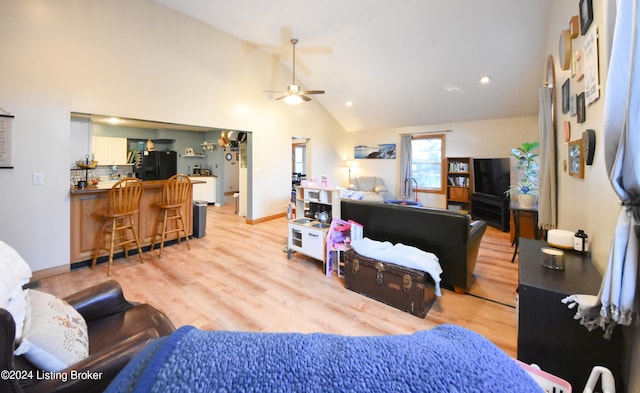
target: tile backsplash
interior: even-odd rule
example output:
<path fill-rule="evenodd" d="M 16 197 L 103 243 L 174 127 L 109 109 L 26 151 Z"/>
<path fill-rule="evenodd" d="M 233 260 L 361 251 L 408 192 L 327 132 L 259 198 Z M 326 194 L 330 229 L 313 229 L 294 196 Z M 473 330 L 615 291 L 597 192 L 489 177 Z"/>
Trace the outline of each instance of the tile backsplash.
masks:
<path fill-rule="evenodd" d="M 98 178 L 101 182 L 109 181 L 112 171 L 112 166 L 100 166 L 100 165 L 95 168 L 88 171 L 88 175 L 89 179 Z M 80 170 L 72 169 L 70 172 L 70 184 L 74 185 L 79 180 L 85 180 L 85 170 Z M 121 166 L 117 166 L 117 172 L 120 178 L 128 177 L 129 176 L 133 176 L 133 165 L 123 165 Z"/>

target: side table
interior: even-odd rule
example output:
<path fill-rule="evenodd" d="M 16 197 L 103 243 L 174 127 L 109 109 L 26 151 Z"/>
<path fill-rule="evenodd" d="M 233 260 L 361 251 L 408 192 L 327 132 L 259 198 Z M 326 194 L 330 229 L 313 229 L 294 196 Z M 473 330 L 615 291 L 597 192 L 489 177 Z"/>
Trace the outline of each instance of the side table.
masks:
<path fill-rule="evenodd" d="M 518 252 L 519 247 L 520 229 L 520 217 L 522 212 L 527 212 L 533 215 L 533 232 L 538 240 L 537 219 L 537 204 L 530 208 L 521 207 L 519 202 L 516 200 L 511 200 L 509 207 L 511 211 L 513 216 L 514 226 L 514 252 L 511 261 L 513 263 Z"/>
<path fill-rule="evenodd" d="M 535 363 L 545 371 L 564 379 L 572 385 L 574 391 L 582 391 L 593 366 L 599 365 L 607 367 L 614 375 L 616 382 L 616 391 L 625 392 L 622 370 L 623 353 L 622 327 L 617 327 L 610 340 L 604 339 L 602 329 L 598 328 L 590 332 L 573 317 L 576 311 L 561 303 L 562 298 L 574 294 L 597 294 L 601 281 L 601 276 L 588 257 L 569 251 L 565 251 L 565 271 L 550 270 L 540 265 L 541 248 L 549 246 L 546 242 L 523 238 L 521 244 L 519 267 L 518 306 L 518 334 L 517 359 L 528 364 Z"/>

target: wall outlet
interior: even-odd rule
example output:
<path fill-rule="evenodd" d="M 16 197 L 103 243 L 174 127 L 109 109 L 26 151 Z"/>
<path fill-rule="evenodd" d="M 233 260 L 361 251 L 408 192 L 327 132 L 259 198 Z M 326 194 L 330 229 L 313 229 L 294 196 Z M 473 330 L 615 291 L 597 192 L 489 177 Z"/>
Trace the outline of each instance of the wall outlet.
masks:
<path fill-rule="evenodd" d="M 45 182 L 44 173 L 40 172 L 36 172 L 32 173 L 32 184 L 35 185 L 43 185 Z"/>

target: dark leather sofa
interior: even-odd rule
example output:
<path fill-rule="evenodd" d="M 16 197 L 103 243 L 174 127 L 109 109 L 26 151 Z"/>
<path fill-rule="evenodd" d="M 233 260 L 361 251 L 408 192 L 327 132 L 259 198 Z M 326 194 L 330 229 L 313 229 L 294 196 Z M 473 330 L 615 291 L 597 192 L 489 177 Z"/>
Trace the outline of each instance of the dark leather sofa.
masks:
<path fill-rule="evenodd" d="M 352 220 L 364 225 L 364 236 L 374 240 L 401 243 L 434 253 L 438 258 L 443 271 L 441 278 L 441 285 L 460 293 L 465 292 L 470 288 L 472 274 L 474 270 L 482 237 L 486 229 L 486 221 L 476 221 L 472 222 L 468 216 L 442 209 L 427 208 L 401 205 L 353 200 L 341 200 L 341 218 L 345 220 Z"/>
<path fill-rule="evenodd" d="M 72 295 L 64 299 L 80 313 L 87 323 L 89 335 L 89 356 L 82 361 L 60 372 L 69 375 L 70 371 L 97 373 L 101 373 L 100 378 L 94 379 L 85 379 L 57 378 L 36 380 L 36 368 L 21 356 L 14 356 L 15 323 L 10 313 L 0 307 L 0 370 L 25 370 L 21 375 L 25 375 L 25 379 L 4 378 L 0 379 L 0 392 L 12 392 L 16 393 L 29 392 L 102 392 L 128 362 L 150 342 L 155 339 L 172 333 L 176 328 L 164 314 L 148 304 L 134 304 L 125 300 L 121 287 L 114 281 L 107 281 Z"/>

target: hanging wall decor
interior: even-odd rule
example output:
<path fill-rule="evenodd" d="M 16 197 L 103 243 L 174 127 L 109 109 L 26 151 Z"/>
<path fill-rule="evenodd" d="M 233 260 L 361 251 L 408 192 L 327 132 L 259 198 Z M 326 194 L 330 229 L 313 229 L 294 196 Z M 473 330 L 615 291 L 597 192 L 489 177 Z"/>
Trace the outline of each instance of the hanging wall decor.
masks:
<path fill-rule="evenodd" d="M 585 49 L 581 48 L 579 50 L 575 52 L 574 56 L 575 60 L 575 77 L 576 81 L 581 81 L 584 77 L 584 50 Z"/>
<path fill-rule="evenodd" d="M 578 94 L 576 99 L 577 113 L 577 123 L 581 123 L 585 122 L 586 118 L 585 99 L 585 92 Z"/>
<path fill-rule="evenodd" d="M 599 98 L 599 83 L 598 60 L 598 30 L 595 26 L 586 37 L 584 44 L 584 73 L 585 95 L 585 101 L 588 106 L 590 104 Z"/>
<path fill-rule="evenodd" d="M 562 85 L 562 113 L 566 114 L 567 113 L 569 112 L 570 108 L 570 80 L 568 77 L 565 82 Z"/>
<path fill-rule="evenodd" d="M 584 157 L 582 149 L 582 139 L 571 141 L 568 144 L 568 171 L 569 175 L 575 177 L 580 178 L 584 178 Z"/>
<path fill-rule="evenodd" d="M 592 22 L 593 18 L 593 9 L 592 0 L 580 0 L 579 7 L 580 18 L 581 32 L 582 35 L 585 35 L 589 28 Z"/>
<path fill-rule="evenodd" d="M 7 113 L 8 114 L 0 114 L 0 168 L 10 169 L 13 168 L 12 153 L 12 123 L 14 116 Z"/>
<path fill-rule="evenodd" d="M 354 151 L 354 159 L 396 159 L 396 144 L 391 143 L 389 144 L 367 145 L 359 145 L 355 146 Z"/>
<path fill-rule="evenodd" d="M 582 132 L 582 148 L 584 159 L 585 165 L 592 165 L 594 157 L 595 152 L 595 148 L 596 138 L 595 131 L 592 129 L 588 129 Z"/>

